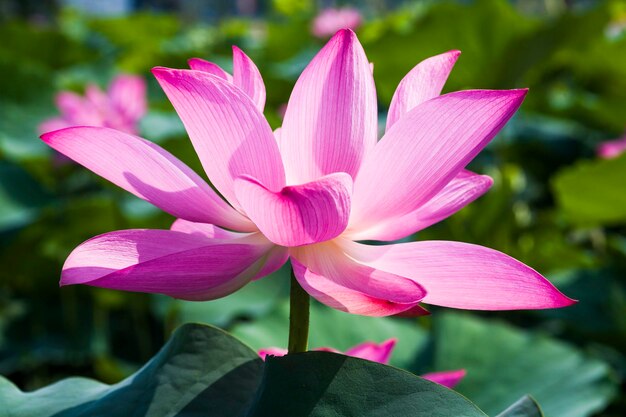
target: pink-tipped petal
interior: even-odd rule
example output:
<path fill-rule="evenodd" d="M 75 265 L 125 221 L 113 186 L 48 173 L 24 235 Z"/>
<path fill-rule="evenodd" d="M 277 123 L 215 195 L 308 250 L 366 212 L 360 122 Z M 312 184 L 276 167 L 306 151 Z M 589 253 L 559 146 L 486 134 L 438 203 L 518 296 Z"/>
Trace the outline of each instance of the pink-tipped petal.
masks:
<path fill-rule="evenodd" d="M 626 151 L 626 137 L 618 139 L 609 141 L 602 142 L 597 148 L 597 153 L 599 157 L 606 159 L 614 158 L 617 157 Z"/>
<path fill-rule="evenodd" d="M 312 296 L 321 302 L 333 308 L 350 313 L 371 316 L 385 316 L 397 314 L 410 309 L 423 299 L 426 293 L 420 285 L 409 279 L 369 267 L 356 262 L 346 255 L 336 243 L 333 241 L 312 246 L 291 249 L 291 263 L 296 277 L 301 286 Z"/>
<path fill-rule="evenodd" d="M 192 58 L 188 60 L 189 67 L 193 70 L 202 71 L 217 76 L 222 79 L 229 82 L 233 83 L 233 77 L 216 64 L 199 58 Z"/>
<path fill-rule="evenodd" d="M 74 127 L 44 134 L 41 139 L 51 147 L 106 179 L 175 216 L 193 221 L 211 223 L 243 231 L 255 231 L 255 227 L 249 220 L 226 204 L 210 187 L 207 183 L 182 162 L 160 147 L 146 140 L 113 129 L 94 127 Z"/>
<path fill-rule="evenodd" d="M 38 127 L 38 131 L 40 135 L 57 130 L 63 129 L 71 126 L 66 120 L 60 117 L 48 119 L 41 123 Z"/>
<path fill-rule="evenodd" d="M 231 84 L 213 75 L 201 71 L 154 68 L 153 73 L 181 118 L 205 170 L 212 183 L 233 206 L 240 208 L 234 189 L 234 180 L 243 175 L 250 175 L 262 182 L 269 190 L 280 191 L 285 184 L 284 171 L 280 154 L 270 126 L 251 100 L 243 91 Z"/>
<path fill-rule="evenodd" d="M 428 373 L 420 376 L 423 378 L 439 384 L 444 386 L 448 388 L 454 388 L 465 376 L 467 372 L 463 369 L 458 370 Z"/>
<path fill-rule="evenodd" d="M 282 246 L 300 246 L 329 240 L 342 233 L 347 225 L 350 214 L 350 198 L 352 190 L 352 179 L 347 173 L 335 173 L 306 184 L 285 187 L 277 192 L 273 192 L 256 179 L 248 176 L 239 178 L 235 183 L 236 196 L 247 215 L 270 241 Z"/>
<path fill-rule="evenodd" d="M 282 128 L 281 152 L 283 156 L 289 184 L 305 183 L 335 172 L 346 172 L 354 178 L 359 170 L 363 158 L 368 151 L 375 146 L 377 139 L 377 119 L 376 96 L 373 78 L 367 58 L 355 34 L 349 30 L 340 30 L 314 58 L 299 78 L 290 97 Z"/>
<path fill-rule="evenodd" d="M 170 230 L 201 236 L 210 239 L 238 239 L 242 242 L 271 246 L 270 242 L 260 233 L 238 233 L 225 230 L 211 224 L 190 222 L 183 219 L 177 219 L 172 225 Z M 287 262 L 289 254 L 287 248 L 279 246 L 275 246 L 267 252 L 262 269 L 251 279 L 256 280 L 266 276 L 278 270 Z"/>
<path fill-rule="evenodd" d="M 424 303 L 461 309 L 484 310 L 518 310 L 556 308 L 568 306 L 576 302 L 561 293 L 553 284 L 530 267 L 501 252 L 482 246 L 459 242 L 439 241 L 423 241 L 382 246 L 373 246 L 342 240 L 342 247 L 350 257 L 363 264 L 377 269 L 413 279 L 426 289 L 427 293 L 423 300 Z"/>
<path fill-rule="evenodd" d="M 460 54 L 459 50 L 455 50 L 431 57 L 421 62 L 412 69 L 403 79 L 399 84 L 393 96 L 387 118 L 386 130 L 389 130 L 393 124 L 403 116 L 418 105 L 426 101 L 439 96 L 452 69 Z"/>
<path fill-rule="evenodd" d="M 466 170 L 463 170 L 438 193 L 422 206 L 419 207 L 412 212 L 402 216 L 388 218 L 368 229 L 356 230 L 345 235 L 354 240 L 372 240 L 391 241 L 403 238 L 428 227 L 450 216 L 463 208 L 487 192 L 493 183 L 492 178 L 486 175 L 479 175 Z"/>
<path fill-rule="evenodd" d="M 69 256 L 63 268 L 61 285 L 80 284 L 120 290 L 165 294 L 174 297 L 193 301 L 215 299 L 229 294 L 246 284 L 260 270 L 264 256 L 273 245 L 243 243 L 236 239 L 230 241 L 209 239 L 195 235 L 166 230 L 151 230 L 124 230 L 104 234 L 91 239 L 78 246 Z"/>
<path fill-rule="evenodd" d="M 346 355 L 364 359 L 384 364 L 388 364 L 392 351 L 396 344 L 397 340 L 392 338 L 381 343 L 367 342 L 360 344 L 351 348 L 345 352 Z"/>
<path fill-rule="evenodd" d="M 233 45 L 233 83 L 248 95 L 256 105 L 260 112 L 263 112 L 266 98 L 266 91 L 262 77 L 257 67 L 254 63 L 242 50 Z"/>
<path fill-rule="evenodd" d="M 269 348 L 264 348 L 259 350 L 258 353 L 261 358 L 261 359 L 266 360 L 265 359 L 268 355 L 273 356 L 278 356 L 278 357 L 282 356 L 287 355 L 288 351 L 289 350 L 281 348 L 273 347 L 267 347 Z"/>
<path fill-rule="evenodd" d="M 522 103 L 527 90 L 468 90 L 448 94 L 429 100 L 416 107 L 395 123 L 365 160 L 354 185 L 353 206 L 349 229 L 356 230 L 370 228 L 386 219 L 408 214 L 426 203 L 446 186 L 482 149 L 497 133 L 512 116 Z"/>
<path fill-rule="evenodd" d="M 68 126 L 102 126 L 104 122 L 103 116 L 96 106 L 90 101 L 73 92 L 63 91 L 56 95 L 55 99 L 56 105 L 61 113 L 63 118 L 68 121 Z"/>
<path fill-rule="evenodd" d="M 147 110 L 146 82 L 142 77 L 127 75 L 118 75 L 111 83 L 108 90 L 108 95 L 112 106 L 124 117 L 131 123 L 137 122 L 140 118 L 144 116 Z"/>

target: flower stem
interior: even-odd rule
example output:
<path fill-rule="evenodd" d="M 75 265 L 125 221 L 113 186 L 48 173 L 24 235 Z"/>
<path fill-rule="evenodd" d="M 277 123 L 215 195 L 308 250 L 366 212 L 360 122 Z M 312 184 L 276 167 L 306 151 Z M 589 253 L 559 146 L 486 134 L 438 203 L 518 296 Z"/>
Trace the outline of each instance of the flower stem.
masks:
<path fill-rule="evenodd" d="M 308 293 L 301 287 L 292 270 L 291 277 L 290 300 L 289 334 L 288 349 L 289 354 L 307 351 L 308 342 L 309 324 L 309 309 L 310 301 Z"/>

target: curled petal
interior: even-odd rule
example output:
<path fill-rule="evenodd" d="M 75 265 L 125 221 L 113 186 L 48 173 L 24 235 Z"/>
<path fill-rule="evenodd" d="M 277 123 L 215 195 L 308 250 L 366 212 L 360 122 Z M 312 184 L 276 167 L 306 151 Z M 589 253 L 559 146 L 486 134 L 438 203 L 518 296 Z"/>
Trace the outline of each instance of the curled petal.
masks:
<path fill-rule="evenodd" d="M 163 68 L 154 68 L 153 73 L 177 111 L 186 128 L 192 142 L 207 174 L 212 183 L 233 206 L 241 208 L 235 196 L 233 181 L 243 175 L 250 175 L 256 178 L 271 190 L 280 191 L 285 184 L 284 171 L 280 154 L 270 126 L 251 100 L 243 91 L 220 78 L 204 72 L 188 70 L 178 70 Z"/>
<path fill-rule="evenodd" d="M 498 251 L 481 246 L 459 242 L 437 241 L 425 241 L 379 246 L 371 246 L 342 240 L 342 246 L 348 255 L 363 264 L 377 269 L 413 279 L 427 290 L 423 303 L 462 309 L 485 310 L 514 310 L 555 308 L 568 306 L 576 302 L 561 293 L 553 284 L 534 270 L 509 256 Z"/>
<path fill-rule="evenodd" d="M 265 255 L 271 248 L 272 244 L 260 244 L 246 243 L 237 239 L 229 240 L 213 240 L 191 234 L 166 230 L 135 229 L 112 232 L 95 237 L 78 246 L 69 256 L 63 268 L 61 285 L 80 284 L 120 290 L 164 294 L 177 298 L 196 301 L 214 299 L 230 294 L 250 281 L 261 270 Z"/>
<path fill-rule="evenodd" d="M 355 34 L 349 30 L 340 30 L 315 57 L 301 75 L 296 84 L 289 100 L 282 128 L 281 152 L 284 157 L 286 170 L 289 184 L 305 183 L 335 172 L 346 172 L 354 178 L 359 170 L 364 155 L 377 143 L 377 121 L 376 96 L 373 78 L 368 60 Z"/>
<path fill-rule="evenodd" d="M 298 246 L 330 240 L 343 232 L 347 225 L 350 213 L 350 199 L 352 188 L 352 178 L 346 173 L 335 173 L 306 184 L 285 187 L 279 192 L 270 191 L 259 181 L 251 177 L 242 177 L 235 182 L 235 189 L 237 198 L 247 215 L 270 241 L 282 246 Z"/>
<path fill-rule="evenodd" d="M 94 127 L 74 127 L 44 134 L 41 139 L 51 147 L 106 179 L 175 216 L 193 221 L 212 223 L 242 231 L 252 231 L 256 229 L 250 221 L 226 204 L 211 188 L 206 182 L 182 162 L 160 147 L 146 140 L 113 129 Z"/>
<path fill-rule="evenodd" d="M 257 67 L 254 63 L 242 50 L 233 45 L 233 83 L 248 95 L 256 105 L 260 112 L 263 112 L 266 98 L 266 93 L 264 83 L 261 75 Z"/>
<path fill-rule="evenodd" d="M 392 338 L 381 343 L 367 342 L 354 346 L 345 352 L 346 355 L 364 359 L 380 363 L 387 364 L 397 341 L 396 339 Z"/>
<path fill-rule="evenodd" d="M 465 377 L 466 373 L 464 369 L 459 370 L 447 371 L 428 373 L 420 376 L 423 378 L 439 384 L 449 388 L 453 388 Z"/>
<path fill-rule="evenodd" d="M 495 91 L 487 90 L 470 90 L 447 94 L 430 100 L 416 107 L 395 123 L 365 160 L 354 185 L 353 206 L 350 229 L 360 230 L 372 227 L 388 218 L 397 217 L 410 213 L 427 202 L 445 187 L 480 151 L 496 134 L 512 116 L 522 103 L 526 90 Z"/>
<path fill-rule="evenodd" d="M 493 183 L 491 177 L 484 175 L 479 175 L 466 170 L 463 170 L 438 193 L 422 206 L 419 207 L 412 212 L 402 216 L 388 218 L 368 229 L 354 231 L 346 234 L 353 240 L 372 240 L 391 241 L 403 238 L 428 227 L 450 216 L 463 208 L 487 192 Z"/>
<path fill-rule="evenodd" d="M 426 293 L 420 285 L 411 280 L 398 275 L 373 268 L 356 262 L 349 257 L 333 241 L 305 247 L 291 249 L 291 261 L 295 276 L 300 284 L 308 293 L 319 301 L 333 308 L 351 313 L 372 316 L 384 316 L 397 314 L 410 309 L 423 299 Z"/>
<path fill-rule="evenodd" d="M 450 73 L 460 54 L 459 50 L 455 50 L 431 57 L 421 62 L 412 69 L 403 79 L 399 84 L 393 95 L 387 118 L 386 130 L 390 129 L 392 125 L 404 115 L 421 103 L 436 97 L 440 94 Z"/>
<path fill-rule="evenodd" d="M 189 67 L 193 70 L 202 71 L 217 76 L 222 79 L 229 82 L 233 83 L 233 77 L 216 64 L 199 58 L 192 58 L 188 60 Z"/>

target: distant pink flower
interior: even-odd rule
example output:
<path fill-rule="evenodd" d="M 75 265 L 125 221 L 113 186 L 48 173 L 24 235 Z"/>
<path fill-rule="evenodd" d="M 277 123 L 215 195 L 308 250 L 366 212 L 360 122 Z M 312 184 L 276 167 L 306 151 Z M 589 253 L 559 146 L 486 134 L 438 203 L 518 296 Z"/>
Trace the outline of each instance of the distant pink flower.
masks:
<path fill-rule="evenodd" d="M 330 348 L 323 347 L 313 350 L 320 351 L 325 351 L 344 354 L 350 356 L 384 364 L 388 364 L 394 347 L 396 343 L 396 339 L 389 339 L 379 344 L 372 342 L 366 342 L 355 346 L 343 352 Z M 422 377 L 431 381 L 447 387 L 452 388 L 457 385 L 466 374 L 466 370 L 462 370 L 447 371 L 424 374 Z M 283 356 L 288 353 L 287 349 L 272 347 L 259 350 L 259 355 L 264 360 L 267 355 L 278 356 Z"/>
<path fill-rule="evenodd" d="M 597 153 L 599 157 L 607 159 L 614 158 L 619 156 L 626 151 L 626 136 L 619 139 L 602 142 L 597 148 Z"/>
<path fill-rule="evenodd" d="M 321 38 L 327 38 L 333 35 L 339 30 L 344 29 L 356 30 L 362 24 L 362 17 L 360 13 L 357 9 L 349 7 L 343 8 L 328 8 L 321 11 L 314 19 L 312 25 L 312 32 L 314 36 Z"/>
<path fill-rule="evenodd" d="M 497 250 L 460 242 L 428 241 L 382 245 L 358 243 L 364 240 L 392 241 L 408 236 L 449 216 L 486 192 L 493 180 L 463 169 L 514 115 L 527 90 L 470 90 L 438 96 L 460 52 L 453 51 L 422 61 L 402 80 L 391 101 L 386 134 L 378 142 L 376 94 L 370 65 L 353 31 L 341 30 L 328 42 L 299 77 L 289 101 L 282 128 L 273 133 L 261 112 L 266 92 L 258 69 L 244 53 L 235 48 L 233 77 L 206 70 L 153 69 L 154 74 L 180 116 L 205 170 L 220 197 L 202 178 L 168 152 L 146 140 L 108 128 L 69 128 L 41 136 L 50 146 L 112 182 L 178 218 L 169 230 L 127 230 L 108 233 L 84 242 L 71 253 L 64 266 L 61 285 L 82 284 L 122 290 L 161 293 L 188 300 L 208 300 L 228 295 L 249 282 L 273 272 L 290 259 L 297 281 L 311 296 L 333 308 L 361 315 L 425 314 L 420 302 L 456 308 L 487 310 L 557 308 L 574 303 L 534 270 Z"/>
<path fill-rule="evenodd" d="M 137 124 L 139 120 L 146 112 L 147 105 L 146 100 L 146 86 L 143 78 L 129 75 L 119 75 L 113 79 L 106 94 L 97 85 L 91 84 L 87 86 L 84 97 L 69 91 L 62 91 L 56 95 L 56 104 L 61 116 L 47 120 L 40 124 L 39 128 L 40 134 L 68 127 L 77 126 L 93 126 L 113 128 L 128 133 L 135 134 L 137 130 Z"/>

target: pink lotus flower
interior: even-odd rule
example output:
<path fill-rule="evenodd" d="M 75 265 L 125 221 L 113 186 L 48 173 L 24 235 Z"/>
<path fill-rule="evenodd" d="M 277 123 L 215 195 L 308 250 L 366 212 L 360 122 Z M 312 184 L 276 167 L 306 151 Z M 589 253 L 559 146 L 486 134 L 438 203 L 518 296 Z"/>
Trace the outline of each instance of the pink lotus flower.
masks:
<path fill-rule="evenodd" d="M 603 142 L 598 146 L 597 151 L 598 156 L 605 159 L 609 159 L 614 158 L 619 156 L 626 151 L 626 136 L 622 137 L 623 138 Z"/>
<path fill-rule="evenodd" d="M 327 38 L 331 36 L 341 29 L 346 29 L 355 30 L 362 24 L 362 17 L 360 13 L 357 9 L 349 7 L 343 8 L 328 8 L 321 11 L 314 19 L 312 25 L 312 31 L 313 35 L 319 38 Z"/>
<path fill-rule="evenodd" d="M 350 356 L 384 364 L 388 364 L 393 349 L 396 343 L 396 339 L 389 339 L 379 344 L 372 342 L 366 342 L 355 346 L 343 352 L 330 348 L 323 347 L 313 350 L 320 351 L 325 351 L 344 354 Z M 462 369 L 458 370 L 429 373 L 422 375 L 422 377 L 431 381 L 447 387 L 452 388 L 457 385 L 466 374 L 465 370 Z M 259 350 L 259 354 L 264 361 L 267 355 L 278 356 L 283 356 L 288 353 L 287 349 L 272 347 Z"/>
<path fill-rule="evenodd" d="M 49 119 L 40 124 L 39 129 L 40 133 L 44 133 L 73 126 L 96 126 L 113 128 L 134 135 L 137 131 L 137 124 L 139 120 L 146 112 L 147 105 L 146 100 L 146 84 L 142 77 L 126 75 L 118 75 L 111 83 L 107 92 L 103 92 L 97 85 L 92 84 L 87 86 L 84 97 L 69 91 L 63 91 L 56 95 L 56 104 L 61 114 L 60 117 Z"/>
<path fill-rule="evenodd" d="M 453 214 L 485 192 L 492 182 L 491 178 L 463 170 L 519 108 L 527 90 L 492 91 L 486 90 L 461 91 L 438 96 L 459 52 L 453 51 L 422 61 L 401 82 L 392 100 L 385 136 L 378 142 L 376 96 L 370 65 L 353 31 L 341 30 L 322 49 L 298 79 L 290 99 L 282 128 L 273 133 L 261 112 L 265 91 L 259 71 L 249 58 L 236 48 L 233 78 L 210 71 L 155 68 L 153 72 L 184 123 L 208 177 L 223 199 L 199 176 L 168 152 L 141 138 L 108 128 L 84 127 L 59 130 L 41 136 L 47 144 L 110 181 L 178 218 L 169 230 L 125 230 L 102 234 L 76 247 L 63 267 L 61 285 L 75 284 L 163 294 L 189 300 L 207 300 L 221 297 L 278 269 L 290 258 L 298 282 L 312 297 L 336 309 L 362 315 L 426 314 L 420 302 L 456 308 L 487 310 L 558 308 L 574 303 L 537 272 L 497 250 L 460 242 L 426 241 L 375 246 L 357 242 L 364 240 L 392 241 L 414 233 Z"/>

